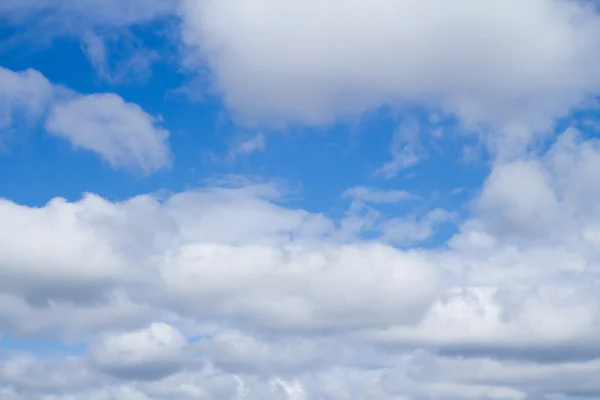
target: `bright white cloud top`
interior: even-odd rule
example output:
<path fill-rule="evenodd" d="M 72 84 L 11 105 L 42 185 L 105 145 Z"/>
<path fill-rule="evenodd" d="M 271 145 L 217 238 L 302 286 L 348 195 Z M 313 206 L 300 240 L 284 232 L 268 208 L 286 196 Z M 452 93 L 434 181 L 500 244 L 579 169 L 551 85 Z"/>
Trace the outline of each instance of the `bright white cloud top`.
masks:
<path fill-rule="evenodd" d="M 36 52 L 62 55 L 61 41 L 72 41 L 80 61 L 57 60 L 79 77 L 67 81 L 50 63 L 38 68 L 9 61 L 0 68 L 0 148 L 12 163 L 1 164 L 9 190 L 0 192 L 0 398 L 10 400 L 311 400 L 464 400 L 575 400 L 600 398 L 600 140 L 597 136 L 600 83 L 600 13 L 595 2 L 568 0 L 371 0 L 350 0 L 10 1 L 0 4 L 0 24 L 52 33 L 40 39 L 13 35 Z M 344 189 L 336 193 L 343 210 L 311 201 L 333 181 L 303 190 L 293 167 L 294 153 L 314 154 L 298 145 L 274 147 L 271 142 L 312 135 L 311 144 L 326 148 L 338 133 L 336 124 L 347 124 L 376 142 L 373 114 L 395 126 L 381 152 L 361 146 L 366 162 L 355 177 L 356 165 L 326 166 L 344 171 Z M 90 178 L 76 198 L 62 180 L 47 181 L 43 169 L 57 166 L 40 163 L 39 180 L 18 182 L 33 193 L 41 186 L 55 188 L 44 202 L 29 200 L 14 184 L 31 158 L 45 159 L 48 151 L 64 157 L 65 182 L 93 168 L 103 168 L 104 180 Z M 482 154 L 483 178 L 467 189 L 448 187 L 448 164 L 435 158 L 456 147 L 463 149 L 460 165 L 470 162 L 463 140 Z M 137 89 L 106 77 L 116 56 L 128 60 L 153 54 L 139 64 L 150 77 Z M 200 180 L 183 180 L 199 167 L 203 155 L 219 152 L 229 174 L 207 173 Z M 142 36 L 159 37 L 168 44 L 145 50 Z M 200 139 L 191 150 L 178 135 L 187 130 Z M 160 58 L 180 81 L 151 68 Z M 18 143 L 59 143 L 37 152 Z M 406 190 L 410 183 L 423 179 L 427 190 Z M 307 156 L 304 167 L 316 178 L 328 171 L 314 170 Z M 256 157 L 263 157 L 258 169 L 243 169 Z M 109 46 L 123 40 L 126 55 Z M 230 136 L 224 127 L 228 117 L 235 128 Z M 181 120 L 162 119 L 163 111 Z"/>
<path fill-rule="evenodd" d="M 73 146 L 96 152 L 112 166 L 138 169 L 144 172 L 152 172 L 170 165 L 170 151 L 167 142 L 169 132 L 159 127 L 155 118 L 144 112 L 138 105 L 124 102 L 122 98 L 114 94 L 97 94 L 77 97 L 54 105 L 46 123 L 46 128 L 49 133 L 69 140 Z"/>

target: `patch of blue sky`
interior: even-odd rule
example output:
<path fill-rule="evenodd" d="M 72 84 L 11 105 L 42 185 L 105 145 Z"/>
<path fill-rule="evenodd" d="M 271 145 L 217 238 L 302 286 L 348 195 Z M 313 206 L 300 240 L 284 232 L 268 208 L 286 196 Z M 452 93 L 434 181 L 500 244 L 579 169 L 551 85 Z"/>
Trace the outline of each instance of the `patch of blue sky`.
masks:
<path fill-rule="evenodd" d="M 56 341 L 37 338 L 25 339 L 16 337 L 12 335 L 4 335 L 0 340 L 0 356 L 3 352 L 26 353 L 34 353 L 36 357 L 45 358 L 49 358 L 59 356 L 79 356 L 85 353 L 87 345 L 82 342 L 72 343 L 65 341 Z"/>

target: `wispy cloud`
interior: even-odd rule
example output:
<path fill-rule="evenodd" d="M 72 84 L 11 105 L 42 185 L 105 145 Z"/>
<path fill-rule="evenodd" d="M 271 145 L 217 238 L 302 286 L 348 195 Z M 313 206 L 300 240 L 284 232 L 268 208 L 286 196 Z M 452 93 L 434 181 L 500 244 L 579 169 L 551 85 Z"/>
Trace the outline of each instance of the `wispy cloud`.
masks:
<path fill-rule="evenodd" d="M 399 190 L 384 190 L 362 186 L 358 186 L 348 189 L 343 193 L 343 197 L 350 198 L 357 201 L 376 204 L 390 204 L 410 200 L 416 200 L 421 198 L 407 191 Z"/>
<path fill-rule="evenodd" d="M 267 144 L 265 135 L 261 132 L 249 138 L 235 142 L 230 148 L 228 152 L 227 159 L 232 162 L 237 160 L 242 157 L 247 157 L 252 154 L 257 152 L 261 152 L 265 150 Z"/>
<path fill-rule="evenodd" d="M 154 51 L 144 47 L 140 40 L 135 37 L 131 34 L 116 36 L 104 36 L 88 31 L 82 37 L 82 49 L 99 78 L 110 84 L 119 84 L 135 82 L 145 82 L 151 75 L 153 65 L 159 58 L 158 54 Z"/>
<path fill-rule="evenodd" d="M 394 133 L 390 149 L 392 155 L 392 159 L 384 164 L 381 168 L 376 171 L 374 175 L 386 179 L 390 179 L 394 177 L 402 170 L 417 164 L 425 157 L 425 151 L 421 143 L 420 136 L 420 129 L 417 121 L 410 121 L 400 125 Z"/>

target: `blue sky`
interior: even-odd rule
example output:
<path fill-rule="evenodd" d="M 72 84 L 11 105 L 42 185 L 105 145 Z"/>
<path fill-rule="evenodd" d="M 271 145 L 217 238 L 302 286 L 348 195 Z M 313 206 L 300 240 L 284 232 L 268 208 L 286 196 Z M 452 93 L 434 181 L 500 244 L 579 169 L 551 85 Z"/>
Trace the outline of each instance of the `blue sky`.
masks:
<path fill-rule="evenodd" d="M 543 400 L 599 397 L 600 354 L 598 280 L 600 261 L 600 143 L 597 137 L 600 84 L 600 17 L 590 3 L 565 0 L 456 0 L 449 2 L 313 0 L 279 2 L 271 0 L 5 0 L 0 7 L 0 370 L 0 397 L 11 400 L 316 399 L 461 399 Z"/>

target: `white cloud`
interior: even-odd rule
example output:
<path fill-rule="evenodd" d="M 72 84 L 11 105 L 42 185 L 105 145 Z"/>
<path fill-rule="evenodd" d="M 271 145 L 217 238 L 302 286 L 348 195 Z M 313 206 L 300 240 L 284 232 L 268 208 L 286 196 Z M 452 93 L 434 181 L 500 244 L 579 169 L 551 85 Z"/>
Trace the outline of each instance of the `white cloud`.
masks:
<path fill-rule="evenodd" d="M 411 216 L 400 218 L 391 218 L 383 222 L 379 228 L 383 234 L 383 239 L 391 243 L 404 246 L 416 244 L 424 241 L 432 237 L 436 232 L 439 225 L 456 220 L 456 215 L 448 211 L 438 208 L 427 212 L 423 217 Z"/>
<path fill-rule="evenodd" d="M 82 37 L 82 49 L 100 79 L 111 84 L 118 84 L 136 82 L 142 82 L 148 79 L 151 74 L 153 63 L 159 58 L 156 52 L 144 47 L 140 40 L 131 34 L 123 33 L 120 35 L 103 35 L 97 34 L 91 31 L 87 31 Z"/>
<path fill-rule="evenodd" d="M 352 198 L 353 200 L 367 203 L 380 204 L 390 204 L 397 203 L 409 200 L 416 200 L 420 198 L 406 191 L 400 190 L 383 190 L 361 186 L 357 186 L 346 190 L 343 194 L 344 197 Z"/>
<path fill-rule="evenodd" d="M 359 329 L 370 326 L 385 326 L 396 320 L 399 324 L 410 323 L 419 318 L 421 312 L 436 294 L 435 274 L 430 266 L 422 262 L 418 254 L 402 253 L 385 246 L 288 246 L 281 248 L 251 245 L 233 247 L 214 244 L 195 244 L 186 246 L 163 260 L 160 267 L 161 276 L 167 296 L 175 301 L 174 305 L 179 312 L 197 318 L 242 320 L 256 329 L 317 332 Z"/>
<path fill-rule="evenodd" d="M 168 310 L 205 322 L 217 322 L 226 316 L 232 323 L 267 330 L 309 331 L 332 331 L 384 326 L 395 320 L 399 324 L 413 322 L 435 297 L 437 284 L 435 271 L 416 253 L 399 251 L 381 244 L 344 245 L 335 241 L 333 225 L 323 217 L 300 210 L 288 210 L 263 199 L 266 188 L 248 187 L 239 189 L 216 189 L 179 194 L 161 202 L 149 196 L 141 196 L 122 203 L 114 204 L 91 195 L 73 204 L 58 199 L 39 209 L 20 206 L 7 202 L 0 210 L 7 225 L 21 228 L 1 231 L 8 246 L 0 254 L 0 273 L 3 277 L 3 291 L 28 302 L 29 306 L 14 300 L 24 310 L 49 306 L 58 311 L 63 301 L 73 303 L 91 312 L 100 312 L 99 304 L 119 306 L 132 300 L 162 308 L 168 304 Z M 10 329 L 25 325 L 6 308 Z M 123 290 L 126 296 L 119 301 L 110 301 Z M 142 307 L 137 310 L 138 317 L 143 319 L 145 311 Z"/>
<path fill-rule="evenodd" d="M 48 80 L 40 73 L 31 69 L 19 72 L 15 72 L 0 66 L 0 131 L 11 128 L 16 122 L 15 117 L 22 119 L 28 124 L 41 117 L 45 112 L 49 104 L 52 94 L 52 86 Z"/>
<path fill-rule="evenodd" d="M 396 212 L 394 217 L 390 216 L 383 207 L 423 199 L 405 190 L 384 190 L 371 187 L 357 186 L 343 192 L 341 196 L 352 200 L 344 218 L 339 223 L 340 228 L 334 235 L 341 240 L 351 240 L 368 235 L 374 235 L 380 240 L 395 245 L 414 245 L 426 240 L 434 234 L 440 224 L 453 219 L 453 214 L 441 209 L 430 210 L 423 215 L 418 215 L 408 209 L 402 217 L 398 217 Z"/>
<path fill-rule="evenodd" d="M 42 74 L 34 70 L 16 72 L 0 67 L 0 130 L 9 130 L 19 126 L 22 120 L 33 127 L 40 120 L 44 120 L 47 132 L 70 141 L 75 148 L 81 148 L 95 152 L 115 168 L 121 168 L 148 173 L 171 166 L 171 153 L 168 143 L 169 131 L 161 127 L 159 118 L 150 115 L 136 104 L 127 102 L 117 95 L 111 93 L 80 95 L 60 86 L 51 84 Z"/>
<path fill-rule="evenodd" d="M 198 350 L 212 361 L 216 366 L 237 374 L 258 373 L 264 376 L 283 375 L 290 375 L 304 371 L 308 369 L 314 371 L 331 367 L 336 352 L 335 344 L 324 340 L 311 340 L 300 337 L 295 337 L 285 340 L 269 338 L 261 338 L 237 331 L 222 331 L 209 339 L 203 340 L 197 344 Z"/>
<path fill-rule="evenodd" d="M 82 48 L 92 66 L 99 76 L 105 79 L 110 77 L 107 52 L 105 41 L 102 37 L 95 34 L 88 30 L 83 37 L 82 42 Z"/>
<path fill-rule="evenodd" d="M 17 205 L 5 200 L 0 201 L 0 214 L 5 222 L 4 228 L 0 229 L 0 240 L 7 245 L 0 250 L 0 265 L 1 286 L 3 293 L 14 293 L 22 295 L 33 303 L 45 303 L 49 298 L 60 299 L 93 299 L 101 295 L 106 288 L 123 273 L 124 259 L 116 252 L 110 242 L 112 239 L 103 235 L 94 219 L 102 216 L 107 217 L 114 213 L 114 206 L 94 196 L 87 196 L 80 204 L 71 204 L 62 199 L 55 199 L 42 208 L 34 209 Z"/>
<path fill-rule="evenodd" d="M 583 140 L 579 132 L 571 128 L 560 135 L 549 151 L 541 156 L 532 155 L 523 159 L 497 164 L 484 186 L 483 193 L 476 205 L 482 215 L 482 222 L 491 233 L 504 238 L 508 237 L 531 238 L 537 236 L 544 240 L 565 239 L 565 234 L 594 223 L 597 211 L 593 199 L 600 194 L 599 184 L 600 163 L 597 158 L 600 153 L 600 143 L 596 140 Z"/>
<path fill-rule="evenodd" d="M 307 400 L 307 395 L 302 384 L 298 381 L 287 382 L 279 378 L 271 382 L 274 387 L 278 387 L 282 389 L 286 398 L 289 400 Z"/>
<path fill-rule="evenodd" d="M 32 303 L 18 295 L 2 294 L 0 298 L 0 329 L 22 338 L 65 341 L 71 343 L 87 336 L 90 332 L 103 331 L 113 329 L 133 329 L 144 323 L 151 321 L 154 316 L 155 310 L 147 306 L 134 303 L 123 294 L 118 292 L 107 295 L 105 299 L 97 299 L 92 302 L 81 297 L 73 299 L 51 299 L 45 303 Z M 64 320 L 70 321 L 67 325 Z"/>
<path fill-rule="evenodd" d="M 188 342 L 176 329 L 166 323 L 154 323 L 146 328 L 131 332 L 116 334 L 107 333 L 91 345 L 91 356 L 95 364 L 104 371 L 122 379 L 149 379 L 153 380 L 173 373 L 183 366 L 189 359 L 189 354 L 185 354 Z"/>
<path fill-rule="evenodd" d="M 346 115 L 358 114 L 383 105 L 419 104 L 437 107 L 457 115 L 466 123 L 483 123 L 503 128 L 502 143 L 492 143 L 496 146 L 519 147 L 531 137 L 531 128 L 543 129 L 551 118 L 563 115 L 570 108 L 600 90 L 598 74 L 600 20 L 591 3 L 562 0 L 537 0 L 524 3 L 520 0 L 472 0 L 421 2 L 409 0 L 394 1 L 378 0 L 373 2 L 338 0 L 289 1 L 284 4 L 273 0 L 211 0 L 205 1 L 183 0 L 180 14 L 183 19 L 182 39 L 187 48 L 186 65 L 194 69 L 206 61 L 214 74 L 214 85 L 231 109 L 246 120 L 270 123 L 324 123 Z"/>
<path fill-rule="evenodd" d="M 398 127 L 394 133 L 391 146 L 392 160 L 388 161 L 379 169 L 375 172 L 375 176 L 380 176 L 386 179 L 390 179 L 394 177 L 402 170 L 415 165 L 421 161 L 425 156 L 424 150 L 420 142 L 420 126 L 414 121 L 404 123 Z"/>
<path fill-rule="evenodd" d="M 83 361 L 76 357 L 68 357 L 63 359 L 55 360 L 50 359 L 42 360 L 27 354 L 5 354 L 0 364 L 0 385 L 6 385 L 15 386 L 20 393 L 27 392 L 39 392 L 48 394 L 53 392 L 57 392 L 66 388 L 72 388 L 94 382 L 94 375 L 86 367 Z"/>
<path fill-rule="evenodd" d="M 77 148 L 81 148 L 95 152 L 108 162 L 114 168 L 125 168 L 149 173 L 170 166 L 171 156 L 167 142 L 170 132 L 159 126 L 157 118 L 148 114 L 136 104 L 125 102 L 120 96 L 113 94 L 95 94 L 93 95 L 79 96 L 63 102 L 58 102 L 54 105 L 46 123 L 46 128 L 49 133 L 67 139 Z"/>
<path fill-rule="evenodd" d="M 597 300 L 598 264 L 600 260 L 595 233 L 600 225 L 599 209 L 589 200 L 597 196 L 600 148 L 598 139 L 584 141 L 572 128 L 561 135 L 553 146 L 544 154 L 532 154 L 521 160 L 497 164 L 492 171 L 476 204 L 477 213 L 464 223 L 460 233 L 450 241 L 450 249 L 436 254 L 437 263 L 447 271 L 445 280 L 450 286 L 444 299 L 437 302 L 416 327 L 399 327 L 378 332 L 373 335 L 379 340 L 401 346 L 419 346 L 440 349 L 451 354 L 481 355 L 496 358 L 526 359 L 546 362 L 560 360 L 597 359 L 600 355 L 600 345 L 596 333 L 600 325 L 600 311 Z"/>
<path fill-rule="evenodd" d="M 263 133 L 259 133 L 247 139 L 238 141 L 231 146 L 228 153 L 228 157 L 230 161 L 234 161 L 240 157 L 244 157 L 248 156 L 253 153 L 264 151 L 266 148 L 266 138 Z"/>
<path fill-rule="evenodd" d="M 150 76 L 152 64 L 159 58 L 156 52 L 150 50 L 144 46 L 140 46 L 142 36 L 136 37 L 131 28 L 170 18 L 175 18 L 178 0 L 3 0 L 0 6 L 0 18 L 5 26 L 16 28 L 4 45 L 16 48 L 31 46 L 49 45 L 57 37 L 69 37 L 81 40 L 83 51 L 102 80 L 112 84 L 129 83 L 133 81 L 144 81 Z M 114 40 L 125 46 L 117 51 L 110 45 Z M 120 58 L 119 62 L 114 62 L 116 58 Z"/>

